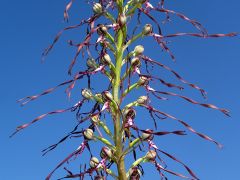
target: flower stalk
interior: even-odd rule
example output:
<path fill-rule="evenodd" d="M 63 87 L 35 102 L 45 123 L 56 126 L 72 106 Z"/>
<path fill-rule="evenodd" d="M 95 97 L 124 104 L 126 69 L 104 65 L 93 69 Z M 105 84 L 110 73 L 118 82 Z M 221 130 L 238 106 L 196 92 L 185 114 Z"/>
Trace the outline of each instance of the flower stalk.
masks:
<path fill-rule="evenodd" d="M 164 177 L 162 171 L 181 177 L 196 180 L 198 179 L 194 173 L 184 164 L 173 156 L 159 149 L 157 145 L 153 142 L 153 138 L 169 134 L 180 135 L 186 135 L 185 131 L 179 130 L 173 131 L 155 131 L 147 127 L 146 130 L 140 129 L 135 120 L 137 116 L 137 106 L 147 110 L 155 128 L 157 130 L 158 120 L 162 120 L 168 118 L 176 121 L 181 124 L 184 128 L 204 139 L 212 142 L 216 144 L 220 147 L 219 143 L 208 136 L 196 131 L 188 124 L 182 120 L 177 118 L 154 107 L 151 102 L 152 97 L 162 100 L 167 100 L 164 96 L 175 97 L 183 99 L 193 104 L 217 110 L 228 116 L 229 111 L 211 104 L 202 103 L 177 93 L 155 89 L 152 88 L 152 82 L 157 82 L 169 88 L 176 88 L 183 91 L 183 87 L 170 83 L 155 75 L 153 71 L 149 72 L 148 65 L 150 64 L 152 68 L 159 67 L 168 71 L 174 75 L 180 82 L 197 90 L 205 97 L 205 91 L 198 86 L 182 78 L 179 74 L 169 67 L 156 60 L 152 59 L 144 54 L 144 45 L 138 45 L 133 48 L 132 45 L 142 38 L 151 37 L 157 42 L 161 49 L 165 51 L 174 59 L 173 54 L 167 46 L 169 38 L 180 36 L 188 36 L 204 38 L 221 37 L 231 37 L 236 35 L 236 33 L 222 34 L 208 34 L 205 29 L 200 23 L 172 10 L 164 9 L 164 0 L 158 2 L 142 0 L 119 0 L 111 1 L 99 1 L 92 4 L 92 16 L 75 26 L 70 26 L 65 28 L 57 34 L 52 44 L 43 52 L 43 56 L 46 56 L 58 40 L 64 31 L 81 27 L 87 25 L 87 32 L 84 41 L 79 44 L 74 44 L 73 41 L 69 41 L 70 46 L 77 47 L 77 52 L 69 67 L 69 75 L 74 70 L 75 64 L 79 55 L 88 55 L 85 65 L 87 69 L 78 72 L 69 80 L 62 83 L 39 94 L 27 97 L 18 101 L 23 105 L 43 95 L 50 93 L 60 86 L 68 85 L 66 92 L 70 98 L 70 91 L 74 88 L 77 81 L 87 78 L 88 86 L 78 91 L 82 98 L 74 105 L 66 109 L 54 110 L 39 116 L 28 123 L 22 125 L 17 128 L 13 135 L 44 118 L 45 117 L 54 114 L 68 112 L 76 112 L 78 123 L 76 127 L 57 143 L 43 150 L 44 155 L 55 148 L 64 141 L 73 137 L 83 138 L 82 143 L 47 176 L 46 180 L 50 180 L 53 173 L 60 167 L 72 158 L 77 158 L 86 148 L 90 153 L 89 169 L 85 168 L 80 174 L 74 174 L 71 172 L 65 177 L 60 179 L 79 177 L 81 179 L 87 174 L 94 175 L 94 179 L 106 179 L 107 175 L 111 175 L 115 180 L 139 180 L 144 175 L 144 171 L 141 166 L 142 163 L 150 163 L 155 165 L 157 171 Z M 163 35 L 159 23 L 152 14 L 161 13 L 170 18 L 170 15 L 175 15 L 194 26 L 200 33 L 180 33 Z M 162 166 L 163 161 L 161 156 L 164 155 L 183 165 L 191 177 L 187 177 L 167 169 Z M 99 92 L 97 88 L 91 86 L 91 78 L 96 74 L 101 75 L 109 80 L 109 86 Z M 127 95 L 138 90 L 140 88 L 144 89 L 144 93 L 134 101 L 122 106 Z M 102 146 L 99 154 L 100 158 L 92 155 L 90 145 L 96 141 L 101 142 Z M 134 14 L 138 14 L 139 25 L 130 33 L 127 27 L 134 18 L 132 18 Z M 134 35 L 141 24 L 141 14 L 145 14 L 151 21 L 144 25 L 139 33 Z M 126 172 L 125 161 L 132 151 L 135 160 L 130 167 Z M 92 110 L 83 113 L 81 107 L 87 103 L 93 103 Z M 72 0 L 67 6 L 64 13 L 64 18 L 68 20 L 68 11 L 72 5 Z M 105 114 L 109 114 L 112 120 L 113 128 L 105 120 Z M 146 155 L 140 158 L 138 156 L 139 149 L 147 150 Z M 117 167 L 117 173 L 110 169 L 114 163 Z M 84 130 L 80 124 L 87 121 L 88 125 Z M 93 47 L 97 53 L 91 54 Z M 139 78 L 135 83 L 131 80 L 136 78 Z M 153 32 L 157 26 L 158 33 Z M 104 122 L 100 119 L 104 117 Z M 93 40 L 96 34 L 97 38 Z M 96 136 L 96 130 L 99 136 Z M 104 18 L 105 22 L 101 22 Z"/>

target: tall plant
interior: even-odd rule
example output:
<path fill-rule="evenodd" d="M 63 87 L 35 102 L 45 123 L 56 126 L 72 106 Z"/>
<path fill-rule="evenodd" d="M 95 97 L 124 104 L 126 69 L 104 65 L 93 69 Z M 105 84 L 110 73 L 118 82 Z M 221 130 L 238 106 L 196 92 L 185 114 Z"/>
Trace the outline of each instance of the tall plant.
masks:
<path fill-rule="evenodd" d="M 47 176 L 46 180 L 50 179 L 53 173 L 71 159 L 79 156 L 86 148 L 89 152 L 89 163 L 85 165 L 81 172 L 76 174 L 65 168 L 68 173 L 64 178 L 73 178 L 80 177 L 82 180 L 87 174 L 97 180 L 105 179 L 109 176 L 116 179 L 123 180 L 135 180 L 140 179 L 144 172 L 141 164 L 146 163 L 153 164 L 162 179 L 167 179 L 164 173 L 169 173 L 183 178 L 198 179 L 192 170 L 186 165 L 172 155 L 162 150 L 154 143 L 153 138 L 159 136 L 171 134 L 178 135 L 185 135 L 185 131 L 180 130 L 170 131 L 157 131 L 158 119 L 162 120 L 167 118 L 172 119 L 183 125 L 184 128 L 204 139 L 212 142 L 221 148 L 220 144 L 208 136 L 198 132 L 184 121 L 158 109 L 152 105 L 150 99 L 155 98 L 162 100 L 167 99 L 163 96 L 175 96 L 194 104 L 218 110 L 228 116 L 230 111 L 218 107 L 212 104 L 201 103 L 183 95 L 172 92 L 155 89 L 151 86 L 152 82 L 157 82 L 171 89 L 183 90 L 182 85 L 186 85 L 201 92 L 202 95 L 205 99 L 206 95 L 204 90 L 198 86 L 186 80 L 171 68 L 163 64 L 159 60 L 155 60 L 145 54 L 143 45 L 132 46 L 134 44 L 147 37 L 152 37 L 159 45 L 162 50 L 167 52 L 174 61 L 175 58 L 167 44 L 169 39 L 179 36 L 189 36 L 203 38 L 231 37 L 236 35 L 236 33 L 223 34 L 209 34 L 203 26 L 198 22 L 178 12 L 165 8 L 164 0 L 159 1 L 141 0 L 100 0 L 97 2 L 88 1 L 92 8 L 92 14 L 89 18 L 82 20 L 79 24 L 67 27 L 60 31 L 55 38 L 53 42 L 43 53 L 43 58 L 50 52 L 59 39 L 63 32 L 83 27 L 87 27 L 87 32 L 82 43 L 79 44 L 69 41 L 70 45 L 76 47 L 77 51 L 69 67 L 68 74 L 73 76 L 71 79 L 62 83 L 39 94 L 33 96 L 29 96 L 19 100 L 23 105 L 42 96 L 50 93 L 59 87 L 67 85 L 66 91 L 69 98 L 76 83 L 86 78 L 89 80 L 87 88 L 82 89 L 81 94 L 82 96 L 76 104 L 69 108 L 49 112 L 38 117 L 28 123 L 22 125 L 17 128 L 13 135 L 49 115 L 66 112 L 76 112 L 77 124 L 74 129 L 70 132 L 57 143 L 43 150 L 44 154 L 56 148 L 59 144 L 72 137 L 82 138 L 82 142 L 77 149 L 76 149 L 57 165 L 57 167 Z M 183 33 L 167 34 L 162 32 L 162 26 L 169 21 L 171 16 L 175 16 L 191 24 L 198 31 L 193 33 Z M 140 129 L 135 122 L 137 106 L 147 110 L 155 128 Z M 159 77 L 149 70 L 150 64 L 153 69 L 159 67 L 168 71 L 183 84 L 179 85 L 168 82 L 161 77 Z M 173 171 L 167 168 L 162 156 L 170 158 L 183 166 L 189 174 L 189 177 Z M 90 81 L 90 77 L 93 78 L 101 74 L 109 80 L 109 86 L 104 88 L 106 90 L 99 92 L 97 91 L 98 87 L 91 88 Z M 85 59 L 87 69 L 83 71 L 77 71 L 72 75 L 74 66 L 78 58 L 81 53 L 88 54 L 83 56 L 81 61 L 83 67 Z M 138 89 L 143 89 L 145 93 L 132 102 L 126 101 L 128 96 L 132 92 L 140 91 Z M 91 147 L 96 141 L 101 142 L 103 146 L 99 150 L 100 156 L 91 152 Z M 67 22 L 69 18 L 68 12 L 75 0 L 71 0 L 64 11 L 64 18 Z M 81 107 L 88 103 L 92 103 L 93 107 L 87 112 L 82 112 Z M 131 163 L 130 167 L 126 167 L 125 163 L 130 155 L 133 155 L 134 162 Z M 160 16 L 166 16 L 164 23 L 159 23 L 156 16 L 158 12 Z M 147 24 L 141 24 L 142 15 L 147 17 L 151 23 Z M 136 28 L 129 28 L 129 23 L 137 19 L 138 22 Z M 87 128 L 82 129 L 83 124 L 87 124 Z M 147 153 L 141 157 L 141 151 Z M 90 52 L 95 51 L 96 57 Z M 103 119 L 110 118 L 106 123 Z M 113 171 L 116 166 L 117 172 Z M 105 117 L 106 113 L 110 116 Z M 111 122 L 112 126 L 107 122 Z"/>

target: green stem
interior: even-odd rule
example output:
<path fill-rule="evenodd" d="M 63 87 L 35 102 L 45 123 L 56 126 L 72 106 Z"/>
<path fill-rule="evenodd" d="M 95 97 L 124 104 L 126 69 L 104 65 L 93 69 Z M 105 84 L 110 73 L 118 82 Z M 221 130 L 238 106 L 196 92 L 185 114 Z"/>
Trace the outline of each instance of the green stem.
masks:
<path fill-rule="evenodd" d="M 122 98 L 123 98 L 134 89 L 139 87 L 139 84 L 138 83 L 134 83 L 134 84 L 130 86 L 130 87 L 125 90 L 122 96 Z"/>
<path fill-rule="evenodd" d="M 140 33 L 138 34 L 128 41 L 124 47 L 124 49 L 125 49 L 134 42 L 140 38 L 144 36 L 142 35 L 144 34 Z"/>
<path fill-rule="evenodd" d="M 123 147 L 121 131 L 121 113 L 119 109 L 115 109 L 114 114 L 114 141 L 116 148 L 116 154 L 117 162 L 118 176 L 119 180 L 127 180 L 124 160 L 124 156 L 122 156 L 123 151 Z M 113 96 L 114 100 L 118 105 L 120 104 L 119 93 L 121 78 L 121 73 L 123 57 L 124 50 L 123 48 L 124 38 L 125 34 L 123 32 L 121 28 L 117 33 L 117 48 L 115 56 L 116 60 L 115 71 L 115 77 L 112 87 L 113 85 Z M 123 10 L 123 0 L 118 0 L 117 2 L 119 14 L 122 14 Z"/>

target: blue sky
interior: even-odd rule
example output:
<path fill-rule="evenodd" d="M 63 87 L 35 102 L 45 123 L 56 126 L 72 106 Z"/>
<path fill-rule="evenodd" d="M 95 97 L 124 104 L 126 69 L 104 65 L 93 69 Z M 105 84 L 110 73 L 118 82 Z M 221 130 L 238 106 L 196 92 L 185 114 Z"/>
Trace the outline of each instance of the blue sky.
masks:
<path fill-rule="evenodd" d="M 9 136 L 17 126 L 31 120 L 37 116 L 55 109 L 67 107 L 75 103 L 80 95 L 80 89 L 74 92 L 70 102 L 64 93 L 65 88 L 60 88 L 54 93 L 41 98 L 23 107 L 16 103 L 16 100 L 25 96 L 36 94 L 69 78 L 67 74 L 68 65 L 75 51 L 67 46 L 65 41 L 70 38 L 82 38 L 84 31 L 75 31 L 74 34 L 66 33 L 59 43 L 50 54 L 44 63 L 40 62 L 42 50 L 51 42 L 57 32 L 66 25 L 63 21 L 63 11 L 67 1 L 35 1 L 25 0 L 19 1 L 15 0 L 7 1 L 1 0 L 2 11 L 0 11 L 1 25 L 0 34 L 1 38 L 0 45 L 1 64 L 0 68 L 1 85 L 0 92 L 1 96 L 0 111 L 1 121 L 0 134 L 1 152 L 0 179 L 13 180 L 42 180 L 57 164 L 61 160 L 76 148 L 82 140 L 75 139 L 61 145 L 54 151 L 43 157 L 41 155 L 41 150 L 56 142 L 74 127 L 75 123 L 74 114 L 68 113 L 49 117 L 34 125 L 9 140 Z M 164 54 L 158 46 L 150 41 L 146 41 L 146 54 L 160 60 L 180 73 L 184 78 L 201 86 L 208 92 L 208 101 L 203 100 L 197 91 L 187 87 L 183 94 L 203 102 L 213 103 L 221 107 L 225 107 L 231 111 L 231 119 L 216 111 L 199 107 L 171 97 L 168 102 L 162 102 L 152 101 L 160 108 L 186 121 L 199 131 L 209 135 L 223 144 L 224 148 L 220 150 L 212 143 L 205 141 L 191 133 L 184 137 L 169 136 L 161 137 L 156 141 L 159 147 L 174 155 L 190 166 L 202 180 L 222 180 L 239 178 L 240 145 L 239 140 L 240 136 L 239 107 L 239 76 L 240 59 L 239 50 L 240 45 L 239 37 L 216 39 L 202 39 L 186 37 L 171 39 L 170 46 L 176 57 L 177 63 L 172 62 L 168 55 Z M 213 0 L 191 1 L 166 1 L 167 8 L 173 9 L 201 22 L 207 28 L 210 33 L 217 33 L 240 32 L 239 18 L 240 14 L 239 10 L 240 2 L 236 0 Z M 79 0 L 73 7 L 70 13 L 71 17 L 69 24 L 74 24 L 83 16 L 89 14 L 89 9 Z M 172 22 L 164 27 L 164 32 L 195 31 L 192 27 L 174 17 Z M 143 179 L 158 179 L 157 174 L 149 166 L 144 166 L 146 172 Z M 140 126 L 144 127 L 149 124 L 149 119 L 144 112 L 138 112 Z M 183 168 L 165 157 L 165 161 L 169 164 L 169 168 L 186 174 Z M 182 127 L 169 120 L 169 125 L 159 123 L 159 127 L 165 127 L 173 130 Z M 79 163 L 87 159 L 87 153 L 75 160 L 72 169 L 77 170 Z M 158 73 L 165 78 L 174 81 L 170 74 L 160 69 Z M 60 168 L 53 177 L 61 177 L 65 172 Z M 180 179 L 170 175 L 169 180 L 175 180 Z M 100 86 L 99 80 L 92 83 L 96 86 Z M 77 87 L 84 88 L 84 84 Z"/>

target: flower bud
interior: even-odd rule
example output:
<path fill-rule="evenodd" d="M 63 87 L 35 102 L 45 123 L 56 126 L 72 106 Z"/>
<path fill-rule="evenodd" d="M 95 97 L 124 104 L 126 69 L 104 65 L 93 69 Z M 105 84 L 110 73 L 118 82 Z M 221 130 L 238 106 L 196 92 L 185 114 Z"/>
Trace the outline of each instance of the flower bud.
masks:
<path fill-rule="evenodd" d="M 98 158 L 94 157 L 93 156 L 90 160 L 90 164 L 89 162 L 91 168 L 93 168 L 98 167 L 96 166 L 100 163 L 99 162 Z"/>
<path fill-rule="evenodd" d="M 147 152 L 145 156 L 145 158 L 149 161 L 154 161 L 156 159 L 157 153 L 153 150 L 151 150 Z"/>
<path fill-rule="evenodd" d="M 113 98 L 112 94 L 108 91 L 104 91 L 102 95 L 104 100 L 107 101 L 112 101 L 113 99 Z"/>
<path fill-rule="evenodd" d="M 95 115 L 91 117 L 91 121 L 94 123 L 98 124 L 100 121 L 99 116 L 97 115 Z"/>
<path fill-rule="evenodd" d="M 143 104 L 143 105 L 148 103 L 148 97 L 146 96 L 140 96 L 137 100 L 138 105 L 139 104 Z"/>
<path fill-rule="evenodd" d="M 97 31 L 98 35 L 102 35 L 106 34 L 108 30 L 107 27 L 102 24 L 99 24 L 97 25 L 98 27 Z"/>
<path fill-rule="evenodd" d="M 91 129 L 86 129 L 83 133 L 84 137 L 89 140 L 92 140 L 93 138 L 93 130 Z"/>
<path fill-rule="evenodd" d="M 131 168 L 129 172 L 130 178 L 128 179 L 133 180 L 138 180 L 141 178 L 139 177 L 143 175 L 142 174 L 141 170 L 137 167 L 132 167 L 134 168 Z"/>
<path fill-rule="evenodd" d="M 153 139 L 153 135 L 148 133 L 143 132 L 142 135 L 142 140 L 152 140 Z M 151 133 L 153 131 L 149 129 L 144 130 Z"/>
<path fill-rule="evenodd" d="M 134 119 L 136 115 L 136 111 L 132 108 L 128 108 L 124 110 L 123 115 L 125 118 L 126 119 L 130 119 L 128 118 Z"/>
<path fill-rule="evenodd" d="M 135 56 L 141 55 L 144 51 L 144 47 L 142 45 L 138 45 L 134 48 L 134 52 Z"/>
<path fill-rule="evenodd" d="M 99 14 L 103 12 L 103 9 L 101 4 L 99 3 L 95 3 L 93 6 L 93 10 L 94 14 Z"/>
<path fill-rule="evenodd" d="M 107 158 L 111 159 L 113 154 L 112 153 L 111 149 L 110 149 L 107 147 L 103 147 L 100 153 L 100 157 L 103 158 Z"/>
<path fill-rule="evenodd" d="M 83 91 L 81 92 L 83 97 L 89 100 L 90 99 L 92 99 L 93 95 L 90 89 L 84 88 L 86 89 L 81 90 Z"/>
<path fill-rule="evenodd" d="M 95 69 L 96 67 L 97 69 L 97 64 L 95 60 L 96 59 L 90 58 L 88 58 L 87 61 L 86 65 L 87 63 L 87 67 Z"/>
<path fill-rule="evenodd" d="M 142 34 L 145 35 L 150 35 L 152 32 L 152 25 L 150 24 L 146 24 L 143 29 Z"/>
<path fill-rule="evenodd" d="M 140 67 L 141 66 L 141 62 L 139 58 L 138 57 L 134 57 L 131 61 L 131 66 L 136 67 Z"/>
<path fill-rule="evenodd" d="M 139 84 L 137 85 L 144 86 L 142 85 L 147 85 L 149 81 L 149 79 L 148 78 L 144 76 L 140 76 L 140 77 L 137 83 Z"/>
<path fill-rule="evenodd" d="M 104 54 L 104 55 L 101 60 L 103 61 L 101 62 L 105 65 L 109 65 L 112 61 L 111 62 L 111 58 L 108 54 Z"/>
<path fill-rule="evenodd" d="M 121 26 L 125 25 L 127 21 L 127 16 L 126 18 L 125 14 L 123 14 L 119 16 L 119 25 Z"/>

